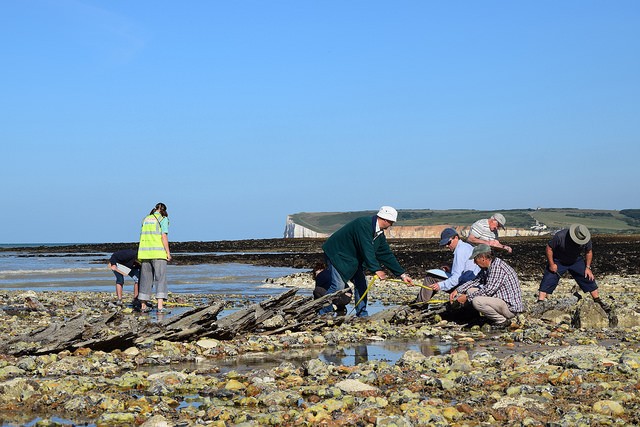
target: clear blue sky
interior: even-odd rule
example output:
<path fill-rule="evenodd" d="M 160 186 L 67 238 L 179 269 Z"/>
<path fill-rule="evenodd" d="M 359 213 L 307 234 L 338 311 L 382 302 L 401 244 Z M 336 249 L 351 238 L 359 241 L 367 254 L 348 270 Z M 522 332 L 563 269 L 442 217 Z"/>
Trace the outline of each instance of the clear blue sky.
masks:
<path fill-rule="evenodd" d="M 366 210 L 388 204 L 400 209 L 494 209 L 560 207 L 611 209 L 640 208 L 640 3 L 636 1 L 262 1 L 43 1 L 3 1 L 0 16 L 0 123 L 2 196 L 0 243 L 35 242 L 136 242 L 142 217 L 160 200 L 168 205 L 172 241 L 282 237 L 287 213 Z"/>

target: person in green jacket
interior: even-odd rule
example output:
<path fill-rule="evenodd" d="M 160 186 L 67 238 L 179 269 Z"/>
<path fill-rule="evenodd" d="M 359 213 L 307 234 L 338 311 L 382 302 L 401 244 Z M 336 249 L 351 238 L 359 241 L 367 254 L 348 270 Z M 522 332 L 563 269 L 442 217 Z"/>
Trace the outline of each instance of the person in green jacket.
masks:
<path fill-rule="evenodd" d="M 391 251 L 383 231 L 391 226 L 397 221 L 397 212 L 394 208 L 387 206 L 382 206 L 377 215 L 358 218 L 348 223 L 332 234 L 323 245 L 326 264 L 331 273 L 331 285 L 326 294 L 333 293 L 344 289 L 348 280 L 354 284 L 354 298 L 356 302 L 360 301 L 356 307 L 356 316 L 361 317 L 368 317 L 366 292 L 367 286 L 365 275 L 365 271 L 373 272 L 381 279 L 388 277 L 383 268 L 387 268 L 406 283 L 413 285 L 412 279 L 399 264 L 395 256 Z M 333 305 L 327 305 L 320 310 L 318 314 L 326 314 L 334 311 Z"/>

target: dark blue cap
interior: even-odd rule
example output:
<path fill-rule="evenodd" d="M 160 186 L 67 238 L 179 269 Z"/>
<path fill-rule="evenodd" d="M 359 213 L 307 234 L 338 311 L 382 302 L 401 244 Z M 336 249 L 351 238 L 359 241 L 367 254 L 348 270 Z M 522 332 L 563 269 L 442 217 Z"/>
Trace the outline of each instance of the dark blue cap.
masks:
<path fill-rule="evenodd" d="M 441 235 L 441 239 L 439 243 L 440 246 L 443 246 L 447 244 L 453 237 L 458 235 L 458 234 L 455 229 L 451 228 L 447 228 L 442 231 Z"/>

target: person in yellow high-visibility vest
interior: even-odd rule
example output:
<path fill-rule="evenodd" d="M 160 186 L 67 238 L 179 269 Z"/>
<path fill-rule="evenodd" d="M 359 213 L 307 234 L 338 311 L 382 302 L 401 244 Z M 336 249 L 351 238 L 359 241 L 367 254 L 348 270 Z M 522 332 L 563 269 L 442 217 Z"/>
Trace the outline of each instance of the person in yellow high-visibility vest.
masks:
<path fill-rule="evenodd" d="M 151 310 L 147 303 L 151 297 L 154 283 L 156 287 L 155 292 L 158 303 L 158 312 L 164 312 L 163 302 L 168 296 L 166 273 L 167 262 L 171 260 L 171 257 L 168 240 L 169 222 L 166 205 L 159 202 L 144 219 L 142 223 L 138 252 L 138 258 L 141 263 L 141 273 L 138 298 L 141 302 L 141 311 L 146 312 Z"/>

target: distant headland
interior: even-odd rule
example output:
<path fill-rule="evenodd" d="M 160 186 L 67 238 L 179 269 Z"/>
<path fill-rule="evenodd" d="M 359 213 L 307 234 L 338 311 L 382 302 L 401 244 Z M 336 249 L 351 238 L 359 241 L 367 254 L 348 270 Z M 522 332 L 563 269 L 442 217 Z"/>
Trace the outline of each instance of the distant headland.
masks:
<path fill-rule="evenodd" d="M 565 208 L 537 208 L 535 209 L 513 209 L 492 211 L 465 209 L 440 210 L 420 209 L 400 209 L 397 222 L 386 234 L 391 238 L 436 238 L 445 227 L 454 227 L 465 237 L 470 227 L 476 220 L 489 217 L 495 212 L 501 212 L 507 219 L 506 230 L 500 230 L 500 235 L 509 237 L 522 236 L 533 236 L 550 234 L 573 223 L 585 224 L 595 234 L 640 234 L 640 209 L 608 210 Z M 334 212 L 304 212 L 292 214 L 287 217 L 284 238 L 317 237 L 326 237 L 351 220 L 360 216 L 375 215 L 377 211 Z"/>

